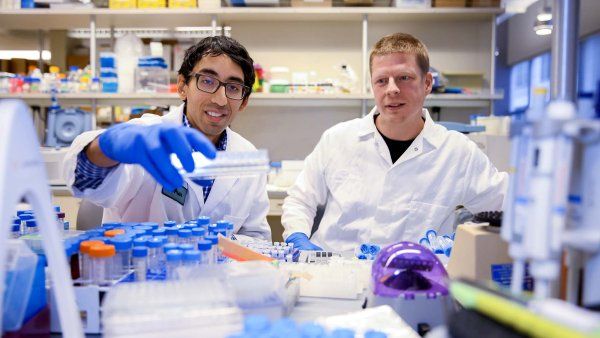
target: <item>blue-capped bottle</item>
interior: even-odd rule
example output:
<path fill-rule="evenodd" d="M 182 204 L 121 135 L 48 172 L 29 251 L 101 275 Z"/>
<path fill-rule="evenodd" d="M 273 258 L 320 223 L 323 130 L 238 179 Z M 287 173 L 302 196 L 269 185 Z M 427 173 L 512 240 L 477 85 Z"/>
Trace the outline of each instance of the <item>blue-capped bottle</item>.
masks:
<path fill-rule="evenodd" d="M 183 252 L 183 265 L 190 266 L 196 266 L 200 264 L 200 255 L 201 255 L 199 250 L 187 250 Z"/>
<path fill-rule="evenodd" d="M 160 274 L 162 270 L 162 262 L 161 264 L 162 251 L 163 241 L 159 238 L 152 238 L 147 241 L 148 253 L 148 267 L 150 272 L 156 274 Z"/>
<path fill-rule="evenodd" d="M 147 278 L 147 273 L 148 263 L 147 259 L 148 255 L 148 248 L 144 246 L 140 246 L 138 247 L 134 247 L 132 251 L 132 257 L 133 267 L 135 275 L 135 281 L 145 281 Z"/>
<path fill-rule="evenodd" d="M 176 273 L 176 269 L 181 265 L 182 257 L 183 254 L 181 250 L 171 250 L 166 253 L 166 280 L 173 280 L 177 279 Z"/>
<path fill-rule="evenodd" d="M 200 240 L 197 245 L 197 248 L 200 253 L 199 264 L 203 265 L 207 265 L 211 264 L 212 256 L 211 254 L 212 242 L 204 239 L 205 240 Z"/>

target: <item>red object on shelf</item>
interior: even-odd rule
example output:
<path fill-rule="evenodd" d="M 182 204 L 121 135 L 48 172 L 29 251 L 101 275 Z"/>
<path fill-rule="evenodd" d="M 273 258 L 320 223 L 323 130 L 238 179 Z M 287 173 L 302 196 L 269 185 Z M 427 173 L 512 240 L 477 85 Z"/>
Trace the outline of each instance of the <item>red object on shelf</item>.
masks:
<path fill-rule="evenodd" d="M 39 312 L 28 321 L 24 323 L 20 330 L 12 332 L 5 332 L 2 338 L 42 338 L 51 337 L 50 332 L 50 310 L 48 306 L 46 306 Z"/>

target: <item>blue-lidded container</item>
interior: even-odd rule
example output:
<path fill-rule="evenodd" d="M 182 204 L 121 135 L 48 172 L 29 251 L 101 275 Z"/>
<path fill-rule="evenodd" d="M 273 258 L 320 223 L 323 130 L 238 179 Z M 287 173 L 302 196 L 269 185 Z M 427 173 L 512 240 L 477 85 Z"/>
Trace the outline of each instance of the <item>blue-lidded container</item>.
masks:
<path fill-rule="evenodd" d="M 197 221 L 197 225 L 202 226 L 207 226 L 209 225 L 211 220 L 210 217 L 206 216 L 201 216 L 199 217 L 198 217 L 196 221 Z"/>
<path fill-rule="evenodd" d="M 194 242 L 197 243 L 199 240 L 203 239 L 206 234 L 206 230 L 204 228 L 200 227 L 196 227 L 196 228 L 191 229 Z"/>
<path fill-rule="evenodd" d="M 166 230 L 163 228 L 159 229 L 156 229 L 152 231 L 152 235 L 156 237 L 157 236 L 166 236 Z"/>
<path fill-rule="evenodd" d="M 250 315 L 245 317 L 244 322 L 244 332 L 251 334 L 255 334 L 266 333 L 269 328 L 270 324 L 269 320 L 266 316 L 258 315 Z"/>
<path fill-rule="evenodd" d="M 145 232 L 146 234 L 151 235 L 153 230 L 154 230 L 151 226 L 139 225 L 140 226 L 136 226 L 135 229 L 140 230 L 146 231 Z"/>
<path fill-rule="evenodd" d="M 114 270 L 115 272 L 115 277 L 117 278 L 126 273 L 130 271 L 131 265 L 131 258 L 132 246 L 133 242 L 132 239 L 126 236 L 111 239 L 109 243 L 115 247 L 115 259 L 114 261 L 116 265 Z"/>
<path fill-rule="evenodd" d="M 215 234 L 217 233 L 219 229 L 216 223 L 213 223 L 208 225 L 208 234 Z"/>
<path fill-rule="evenodd" d="M 185 244 L 190 242 L 192 235 L 192 234 L 191 230 L 187 229 L 182 229 L 178 231 L 179 243 L 181 244 Z"/>
<path fill-rule="evenodd" d="M 147 260 L 148 252 L 148 248 L 144 246 L 133 247 L 132 254 L 132 266 L 134 270 L 135 276 L 135 281 L 145 281 L 147 277 L 148 262 Z"/>
<path fill-rule="evenodd" d="M 154 230 L 158 229 L 159 227 L 158 223 L 154 222 L 144 222 L 139 224 L 142 226 L 148 226 L 152 228 Z"/>
<path fill-rule="evenodd" d="M 133 238 L 139 238 L 143 236 L 145 236 L 146 233 L 145 230 L 134 229 L 127 232 L 131 234 Z"/>
<path fill-rule="evenodd" d="M 163 244 L 162 239 L 153 237 L 147 241 L 147 245 L 146 246 L 151 249 L 154 248 L 159 248 L 163 246 Z"/>
<path fill-rule="evenodd" d="M 166 253 L 166 279 L 168 280 L 172 280 L 176 279 L 175 271 L 177 267 L 179 267 L 181 264 L 183 253 L 181 250 L 171 250 Z"/>
<path fill-rule="evenodd" d="M 165 252 L 165 253 L 172 250 L 179 250 L 179 245 L 175 243 L 168 243 L 163 246 L 163 252 Z"/>
<path fill-rule="evenodd" d="M 175 221 L 167 220 L 169 221 L 165 221 L 163 224 L 164 227 L 171 227 L 176 225 L 177 223 Z"/>
<path fill-rule="evenodd" d="M 147 238 L 143 237 L 140 237 L 133 240 L 133 246 L 136 247 L 146 247 L 148 242 Z"/>
<path fill-rule="evenodd" d="M 122 224 L 118 222 L 108 222 L 106 223 L 102 223 L 101 227 L 105 230 L 111 230 L 115 228 L 122 227 Z"/>
<path fill-rule="evenodd" d="M 165 227 L 165 233 L 168 239 L 168 242 L 171 243 L 177 243 L 178 241 L 178 231 L 179 229 L 175 226 L 171 227 Z"/>
<path fill-rule="evenodd" d="M 201 254 L 199 250 L 190 249 L 192 250 L 187 250 L 183 252 L 183 264 L 186 265 L 196 265 L 200 264 L 200 258 Z"/>
<path fill-rule="evenodd" d="M 190 244 L 180 244 L 179 246 L 178 244 L 178 249 L 182 251 L 192 250 L 196 250 L 195 249 L 194 245 Z"/>

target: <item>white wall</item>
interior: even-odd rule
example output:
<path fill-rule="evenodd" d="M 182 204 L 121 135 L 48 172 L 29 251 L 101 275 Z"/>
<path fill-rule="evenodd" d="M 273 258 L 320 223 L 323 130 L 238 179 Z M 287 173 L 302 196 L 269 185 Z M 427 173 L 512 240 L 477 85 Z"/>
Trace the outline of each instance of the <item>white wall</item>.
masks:
<path fill-rule="evenodd" d="M 254 60 L 267 69 L 273 66 L 287 66 L 293 71 L 317 71 L 321 79 L 338 77 L 338 73 L 334 67 L 342 62 L 348 62 L 360 77 L 361 71 L 361 44 L 362 22 L 271 22 L 267 24 L 254 22 L 232 23 L 232 36 L 246 46 Z M 269 149 L 272 160 L 293 159 L 302 159 L 312 151 L 323 131 L 340 122 L 359 117 L 361 113 L 360 102 L 352 107 L 336 107 L 313 104 L 295 107 L 293 101 L 278 107 L 263 107 L 253 106 L 251 97 L 248 109 L 238 116 L 232 127 L 259 147 Z M 417 36 L 428 46 L 432 65 L 443 71 L 481 73 L 489 82 L 490 74 L 491 25 L 489 21 L 456 23 L 443 21 L 434 23 L 407 20 L 395 22 L 391 21 L 369 23 L 368 45 L 370 49 L 382 36 L 397 32 L 406 32 Z M 442 120 L 467 122 L 470 114 L 478 113 L 489 114 L 485 109 L 442 108 Z"/>
<path fill-rule="evenodd" d="M 509 19 L 508 36 L 508 64 L 513 64 L 550 50 L 551 46 L 551 40 L 550 36 L 537 36 L 533 30 L 533 27 L 537 14 L 541 12 L 543 5 L 543 1 L 539 1 L 529 7 L 526 13 L 515 15 Z M 579 28 L 580 36 L 585 36 L 600 30 L 600 0 L 580 0 L 581 4 L 580 11 L 580 26 Z"/>
<path fill-rule="evenodd" d="M 36 31 L 12 31 L 0 29 L 0 50 L 38 50 L 38 35 Z M 45 43 L 46 49 L 49 49 L 48 43 L 46 38 Z"/>

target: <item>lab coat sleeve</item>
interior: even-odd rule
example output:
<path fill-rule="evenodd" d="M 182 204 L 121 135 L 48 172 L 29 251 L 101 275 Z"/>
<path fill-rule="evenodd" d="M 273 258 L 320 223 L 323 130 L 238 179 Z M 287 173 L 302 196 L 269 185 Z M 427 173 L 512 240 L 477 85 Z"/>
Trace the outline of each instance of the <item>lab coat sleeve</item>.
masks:
<path fill-rule="evenodd" d="M 484 153 L 472 142 L 469 142 L 469 158 L 465 177 L 464 206 L 473 213 L 485 211 L 496 211 L 501 210 L 507 193 L 509 176 L 506 172 L 499 172 Z"/>
<path fill-rule="evenodd" d="M 253 183 L 255 186 L 254 191 L 256 192 L 254 196 L 248 195 L 248 198 L 250 198 L 254 201 L 249 214 L 242 226 L 235 235 L 239 239 L 246 240 L 252 238 L 257 238 L 271 241 L 271 230 L 266 218 L 270 206 L 266 188 L 266 175 L 261 175 L 260 179 Z"/>
<path fill-rule="evenodd" d="M 327 198 L 327 187 L 325 177 L 325 170 L 327 163 L 328 156 L 327 151 L 332 148 L 328 145 L 328 132 L 325 132 L 321 139 L 311 154 L 308 155 L 304 162 L 304 166 L 295 183 L 288 191 L 288 197 L 284 199 L 282 218 L 281 218 L 284 229 L 283 238 L 285 239 L 290 235 L 296 232 L 300 232 L 305 234 L 310 237 L 313 224 L 318 205 L 325 205 Z"/>

